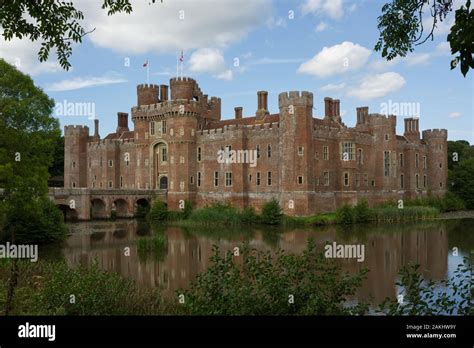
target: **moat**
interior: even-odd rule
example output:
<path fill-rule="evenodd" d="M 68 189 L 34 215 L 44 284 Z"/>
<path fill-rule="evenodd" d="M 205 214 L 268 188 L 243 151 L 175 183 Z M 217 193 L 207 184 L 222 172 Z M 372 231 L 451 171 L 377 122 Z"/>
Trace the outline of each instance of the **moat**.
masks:
<path fill-rule="evenodd" d="M 197 275 L 208 267 L 213 245 L 218 245 L 222 252 L 233 250 L 247 240 L 251 247 L 261 250 L 274 251 L 280 248 L 293 253 L 301 253 L 305 248 L 308 237 L 314 238 L 319 249 L 323 250 L 326 242 L 342 244 L 363 244 L 365 248 L 365 262 L 359 262 L 355 259 L 336 259 L 343 269 L 352 273 L 366 266 L 370 271 L 367 278 L 357 293 L 356 299 L 379 304 L 384 298 L 396 296 L 396 283 L 400 268 L 411 261 L 420 264 L 420 269 L 425 279 L 441 280 L 451 276 L 464 256 L 469 256 L 469 252 L 474 249 L 474 219 L 451 219 L 393 225 L 387 224 L 379 225 L 331 226 L 309 229 L 256 228 L 244 227 L 235 230 L 228 228 L 191 228 L 165 227 L 158 228 L 159 232 L 167 236 L 168 243 L 166 251 L 158 255 L 140 255 L 137 249 L 137 239 L 154 233 L 146 223 L 136 220 L 99 221 L 68 224 L 71 234 L 62 250 L 64 256 L 71 268 L 80 263 L 90 264 L 96 260 L 101 268 L 134 280 L 142 287 L 160 287 L 164 296 L 168 297 L 175 296 L 177 289 L 186 287 Z"/>

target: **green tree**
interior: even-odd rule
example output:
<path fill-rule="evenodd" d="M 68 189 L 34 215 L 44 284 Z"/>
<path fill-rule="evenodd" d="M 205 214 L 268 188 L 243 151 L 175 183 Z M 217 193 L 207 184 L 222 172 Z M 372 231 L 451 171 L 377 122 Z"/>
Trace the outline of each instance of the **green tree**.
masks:
<path fill-rule="evenodd" d="M 449 176 L 450 190 L 462 199 L 466 205 L 466 208 L 470 209 L 474 209 L 474 158 L 470 158 L 470 159 L 462 161 L 455 168 L 449 172 Z"/>
<path fill-rule="evenodd" d="M 274 199 L 272 199 L 272 200 L 265 203 L 262 209 L 261 216 L 261 222 L 267 224 L 273 225 L 278 224 L 281 222 L 282 216 L 282 212 L 281 207 L 280 207 L 278 202 Z"/>
<path fill-rule="evenodd" d="M 41 89 L 35 86 L 31 78 L 21 73 L 16 69 L 0 58 L 0 185 L 4 190 L 2 197 L 3 225 L 7 236 L 13 236 L 14 230 L 22 235 L 22 241 L 26 240 L 28 235 L 35 239 L 43 239 L 37 234 L 48 233 L 48 229 L 40 229 L 41 224 L 48 224 L 62 226 L 62 219 L 45 201 L 48 190 L 47 181 L 49 176 L 48 169 L 53 162 L 54 147 L 60 136 L 59 121 L 51 116 L 55 102 L 47 96 Z M 29 230 L 23 230 L 21 226 L 29 225 Z M 43 236 L 45 240 L 51 240 L 48 236 Z"/>
<path fill-rule="evenodd" d="M 457 141 L 448 141 L 448 169 L 451 170 L 455 168 L 460 162 L 466 160 L 470 158 L 474 158 L 474 146 L 471 146 L 468 141 L 464 140 L 459 140 Z"/>
<path fill-rule="evenodd" d="M 454 0 L 393 0 L 382 7 L 382 13 L 378 18 L 378 27 L 380 35 L 375 47 L 375 51 L 381 51 L 382 57 L 391 60 L 397 56 L 405 57 L 408 52 L 412 52 L 415 46 L 423 44 L 429 39 L 433 40 L 438 22 L 445 20 L 447 15 L 453 11 Z M 474 68 L 473 52 L 474 48 L 474 9 L 471 9 L 471 0 L 464 0 L 465 4 L 455 11 L 455 21 L 446 40 L 450 43 L 451 53 L 455 56 L 451 63 L 451 70 L 460 65 L 461 72 L 465 77 L 470 68 Z M 423 13 L 430 13 L 433 19 L 428 29 L 423 27 Z"/>
<path fill-rule="evenodd" d="M 68 70 L 71 66 L 68 59 L 72 54 L 72 47 L 73 43 L 81 43 L 83 37 L 89 33 L 84 30 L 80 23 L 84 18 L 83 13 L 75 7 L 73 1 L 47 0 L 42 1 L 20 0 L 0 0 L 0 26 L 4 40 L 10 40 L 16 37 L 20 39 L 26 38 L 31 41 L 42 40 L 41 48 L 38 53 L 39 60 L 43 62 L 47 60 L 51 49 L 56 50 L 59 63 L 64 69 Z M 124 12 L 130 14 L 133 9 L 129 0 L 103 0 L 102 5 L 102 9 L 107 11 L 108 15 Z M 157 0 L 151 0 L 153 4 Z"/>

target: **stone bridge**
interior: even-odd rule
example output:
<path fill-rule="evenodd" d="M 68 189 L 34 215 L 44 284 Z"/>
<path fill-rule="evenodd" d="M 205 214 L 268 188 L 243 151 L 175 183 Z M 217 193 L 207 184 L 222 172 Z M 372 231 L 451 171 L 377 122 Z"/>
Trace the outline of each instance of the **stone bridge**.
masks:
<path fill-rule="evenodd" d="M 147 208 L 157 199 L 167 202 L 167 190 L 134 190 L 112 189 L 67 188 L 49 188 L 49 197 L 63 212 L 66 219 L 73 220 L 85 220 L 111 218 L 114 211 L 115 217 L 133 217 L 140 207 Z"/>

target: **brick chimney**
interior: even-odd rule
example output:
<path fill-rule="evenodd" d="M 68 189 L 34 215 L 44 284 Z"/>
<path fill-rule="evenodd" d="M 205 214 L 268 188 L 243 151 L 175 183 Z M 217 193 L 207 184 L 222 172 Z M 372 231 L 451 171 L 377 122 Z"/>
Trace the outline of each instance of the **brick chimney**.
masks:
<path fill-rule="evenodd" d="M 168 86 L 166 85 L 160 85 L 160 98 L 161 102 L 168 101 L 169 97 L 168 96 Z"/>
<path fill-rule="evenodd" d="M 325 117 L 330 117 L 334 116 L 333 109 L 333 102 L 332 98 L 326 97 L 324 98 L 325 108 Z"/>
<path fill-rule="evenodd" d="M 417 118 L 405 118 L 404 121 L 405 128 L 404 132 L 404 136 L 411 141 L 419 141 L 420 139 L 419 124 L 419 119 Z"/>
<path fill-rule="evenodd" d="M 236 107 L 234 108 L 235 114 L 235 119 L 242 119 L 243 108 L 241 107 Z"/>
<path fill-rule="evenodd" d="M 117 115 L 118 124 L 116 132 L 121 135 L 123 132 L 128 131 L 129 131 L 128 124 L 128 113 L 120 112 L 118 112 Z"/>
<path fill-rule="evenodd" d="M 266 116 L 265 115 L 269 114 L 268 109 L 268 92 L 266 91 L 259 91 L 257 92 L 258 106 L 256 114 L 257 119 L 264 119 L 262 118 Z"/>
<path fill-rule="evenodd" d="M 99 130 L 99 121 L 98 119 L 94 119 L 94 138 L 99 139 L 100 139 Z"/>
<path fill-rule="evenodd" d="M 365 124 L 368 120 L 367 121 L 368 113 L 368 109 L 370 109 L 366 106 L 362 107 L 358 107 L 356 108 L 357 118 L 357 124 Z"/>

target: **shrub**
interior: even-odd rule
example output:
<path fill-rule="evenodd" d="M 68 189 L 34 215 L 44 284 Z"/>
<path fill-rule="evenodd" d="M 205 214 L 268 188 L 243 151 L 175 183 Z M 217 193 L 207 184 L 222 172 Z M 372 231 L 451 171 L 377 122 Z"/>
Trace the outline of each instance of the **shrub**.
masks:
<path fill-rule="evenodd" d="M 215 203 L 210 206 L 207 206 L 201 209 L 195 210 L 190 214 L 189 220 L 199 223 L 204 224 L 212 224 L 233 225 L 237 225 L 241 224 L 239 211 L 235 208 L 228 204 Z"/>
<path fill-rule="evenodd" d="M 445 204 L 444 209 L 444 211 L 453 211 L 464 210 L 466 207 L 464 202 L 460 197 L 453 193 L 449 191 L 445 193 L 444 200 Z"/>
<path fill-rule="evenodd" d="M 354 208 L 354 219 L 356 223 L 360 223 L 367 222 L 371 221 L 373 218 L 373 211 L 369 207 L 367 200 L 364 199 L 357 203 L 357 204 Z"/>
<path fill-rule="evenodd" d="M 254 208 L 252 207 L 246 207 L 240 214 L 240 219 L 243 224 L 248 224 L 257 223 L 258 221 L 258 216 L 256 213 Z"/>
<path fill-rule="evenodd" d="M 348 306 L 346 300 L 353 295 L 365 277 L 366 269 L 354 274 L 344 273 L 334 260 L 325 258 L 322 251 L 317 251 L 313 241 L 309 241 L 306 249 L 301 255 L 288 254 L 279 249 L 274 256 L 269 252 L 258 251 L 245 245 L 241 246 L 241 259 L 243 263 L 235 262 L 231 251 L 221 257 L 219 250 L 215 245 L 210 267 L 204 272 L 199 274 L 195 282 L 186 290 L 179 290 L 185 297 L 184 307 L 190 314 L 205 315 L 330 315 L 364 313 L 368 308 L 364 305 Z"/>
<path fill-rule="evenodd" d="M 60 242 L 65 239 L 67 232 L 67 228 L 64 222 L 64 218 L 61 210 L 56 207 L 54 203 L 47 198 L 42 198 L 28 203 L 28 207 L 19 208 L 11 206 L 6 211 L 4 221 L 4 226 L 0 239 L 5 240 L 11 240 L 14 233 L 15 243 L 34 244 L 43 244 Z"/>
<path fill-rule="evenodd" d="M 460 263 L 451 278 L 437 282 L 424 280 L 420 272 L 418 264 L 409 264 L 401 269 L 399 273 L 401 280 L 395 284 L 402 290 L 403 302 L 399 304 L 398 299 L 386 298 L 379 307 L 379 311 L 385 314 L 392 315 L 474 315 L 474 306 L 472 306 L 471 271 L 471 267 L 468 258 L 464 258 L 462 263 Z"/>
<path fill-rule="evenodd" d="M 261 222 L 265 224 L 268 224 L 273 225 L 281 223 L 282 217 L 282 211 L 277 200 L 273 199 L 264 204 L 261 214 Z"/>
<path fill-rule="evenodd" d="M 154 202 L 152 207 L 149 212 L 148 217 L 149 221 L 155 223 L 162 222 L 166 220 L 168 216 L 168 212 L 167 207 L 165 203 L 159 200 L 158 200 Z"/>
<path fill-rule="evenodd" d="M 193 208 L 192 202 L 188 200 L 185 200 L 185 203 L 183 213 L 183 217 L 184 219 L 188 219 L 192 212 Z"/>
<path fill-rule="evenodd" d="M 352 224 L 354 221 L 354 210 L 350 205 L 344 204 L 344 205 L 337 209 L 336 212 L 336 220 L 338 223 L 345 224 Z"/>

